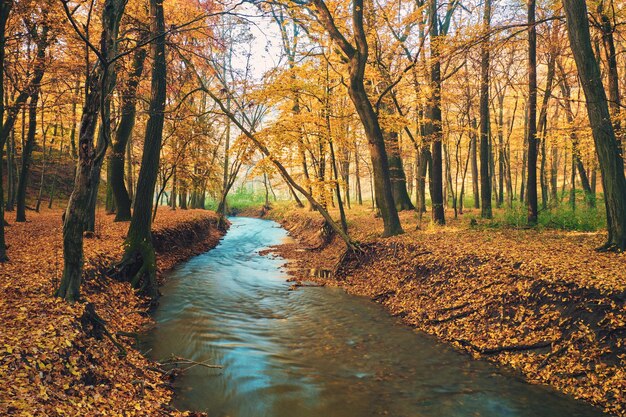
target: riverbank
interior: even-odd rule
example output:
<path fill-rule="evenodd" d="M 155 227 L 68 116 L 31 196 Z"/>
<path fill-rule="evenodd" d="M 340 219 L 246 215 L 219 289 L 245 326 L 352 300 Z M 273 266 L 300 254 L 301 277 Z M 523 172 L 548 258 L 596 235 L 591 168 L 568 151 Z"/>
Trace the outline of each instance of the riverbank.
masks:
<path fill-rule="evenodd" d="M 626 349 L 624 342 L 626 331 L 626 255 L 598 254 L 592 250 L 603 242 L 603 233 L 578 233 L 543 230 L 490 229 L 457 222 L 445 227 L 428 227 L 420 231 L 414 230 L 415 213 L 401 213 L 406 234 L 381 240 L 382 222 L 366 210 L 351 210 L 348 217 L 351 235 L 362 244 L 365 252 L 360 258 L 345 258 L 334 275 L 325 271 L 334 271 L 344 252 L 344 243 L 335 237 L 328 246 L 320 246 L 323 222 L 317 213 L 290 208 L 270 212 L 269 217 L 281 222 L 299 242 L 277 247 L 283 257 L 294 260 L 289 264 L 296 279 L 317 281 L 322 284 L 343 287 L 350 293 L 368 297 L 414 328 L 434 335 L 476 358 L 485 359 L 518 371 L 528 382 L 546 384 L 597 406 L 614 415 L 626 416 Z"/>
<path fill-rule="evenodd" d="M 172 393 L 161 371 L 135 348 L 135 334 L 151 323 L 145 300 L 135 294 L 128 284 L 109 279 L 102 273 L 123 254 L 122 246 L 128 223 L 113 223 L 113 216 L 99 215 L 94 237 L 85 239 L 85 269 L 82 295 L 84 300 L 93 304 L 97 313 L 106 323 L 106 328 L 123 349 L 125 354 L 106 336 L 97 339 L 84 319 L 85 303 L 68 304 L 51 296 L 59 282 L 63 267 L 61 210 L 52 210 L 39 213 L 29 212 L 27 223 L 13 223 L 7 228 L 10 262 L 0 265 L 0 388 L 0 415 L 43 415 L 47 416 L 76 415 L 171 415 L 174 411 L 168 406 Z M 160 210 L 153 228 L 153 235 L 157 256 L 157 264 L 160 274 L 178 263 L 215 246 L 223 234 L 216 229 L 217 219 L 214 213 L 198 210 Z"/>

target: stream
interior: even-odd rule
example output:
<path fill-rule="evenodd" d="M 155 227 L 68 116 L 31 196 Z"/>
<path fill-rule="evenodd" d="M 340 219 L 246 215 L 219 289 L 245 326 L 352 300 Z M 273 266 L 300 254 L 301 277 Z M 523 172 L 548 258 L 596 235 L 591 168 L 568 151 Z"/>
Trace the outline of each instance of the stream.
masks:
<path fill-rule="evenodd" d="M 428 336 L 415 332 L 368 299 L 348 295 L 342 289 L 310 287 L 289 291 L 284 259 L 274 256 L 260 256 L 259 251 L 289 239 L 285 230 L 273 221 L 234 217 L 229 231 L 217 247 L 180 265 L 168 274 L 160 304 L 154 315 L 157 324 L 141 341 L 151 358 L 158 360 L 174 355 L 205 363 L 222 365 L 224 369 L 209 369 L 198 365 L 189 369 L 175 380 L 176 395 L 174 404 L 177 408 L 208 412 L 210 417 L 350 417 L 383 416 L 403 417 L 510 416 L 548 417 L 603 416 L 600 411 L 545 387 L 528 384 L 486 362 L 473 360 Z"/>

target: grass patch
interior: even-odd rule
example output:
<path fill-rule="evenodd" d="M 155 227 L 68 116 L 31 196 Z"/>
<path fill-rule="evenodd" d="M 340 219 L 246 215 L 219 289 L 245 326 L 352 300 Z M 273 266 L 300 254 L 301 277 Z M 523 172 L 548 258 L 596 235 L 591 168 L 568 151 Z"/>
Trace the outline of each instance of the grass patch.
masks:
<path fill-rule="evenodd" d="M 228 195 L 227 200 L 227 205 L 229 212 L 237 212 L 252 208 L 261 208 L 265 203 L 265 197 L 264 193 L 256 193 L 252 190 L 247 188 L 240 188 Z M 208 210 L 216 210 L 219 202 L 214 199 L 208 199 L 206 206 Z"/>
<path fill-rule="evenodd" d="M 537 226 L 540 228 L 589 232 L 597 231 L 606 228 L 606 214 L 603 206 L 599 207 L 591 208 L 581 205 L 575 210 L 572 210 L 570 205 L 563 205 L 553 208 L 539 211 L 538 222 Z M 512 208 L 506 208 L 502 210 L 494 210 L 494 219 L 482 224 L 488 227 L 525 227 L 528 225 L 527 218 L 528 212 L 526 206 L 517 202 Z"/>

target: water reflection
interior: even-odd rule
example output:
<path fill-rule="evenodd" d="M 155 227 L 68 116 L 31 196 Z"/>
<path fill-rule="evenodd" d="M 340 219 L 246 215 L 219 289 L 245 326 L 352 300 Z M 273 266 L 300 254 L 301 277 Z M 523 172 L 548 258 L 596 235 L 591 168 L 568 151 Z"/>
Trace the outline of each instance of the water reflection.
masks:
<path fill-rule="evenodd" d="M 194 366 L 175 382 L 178 393 L 175 405 L 180 408 L 207 411 L 211 417 L 266 417 L 446 416 L 534 416 L 601 416 L 599 411 L 542 387 L 532 386 L 500 373 L 490 364 L 473 361 L 426 336 L 418 334 L 399 324 L 375 304 L 332 288 L 303 288 L 289 292 L 282 259 L 258 254 L 259 250 L 281 242 L 287 233 L 272 221 L 233 217 L 231 229 L 217 248 L 186 263 L 171 273 L 155 317 L 158 326 L 144 338 L 154 358 L 161 359 L 174 355 L 224 366 L 221 371 Z"/>

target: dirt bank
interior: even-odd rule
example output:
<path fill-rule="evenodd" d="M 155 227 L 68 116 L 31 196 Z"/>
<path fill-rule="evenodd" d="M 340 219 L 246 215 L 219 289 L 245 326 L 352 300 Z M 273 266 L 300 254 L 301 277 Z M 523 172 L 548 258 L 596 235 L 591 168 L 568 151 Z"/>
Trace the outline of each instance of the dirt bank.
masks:
<path fill-rule="evenodd" d="M 337 238 L 324 248 L 319 248 L 322 222 L 314 212 L 296 211 L 271 213 L 300 243 L 280 246 L 278 251 L 291 262 L 296 277 L 342 287 L 351 293 L 369 297 L 410 326 L 434 335 L 476 358 L 481 358 L 518 370 L 530 383 L 543 383 L 596 405 L 615 415 L 626 416 L 626 255 L 598 254 L 592 250 L 602 242 L 603 234 L 591 234 L 527 230 L 479 229 L 460 224 L 408 232 L 401 236 L 385 239 L 377 238 L 383 229 L 380 220 L 363 210 L 348 217 L 352 235 L 363 244 L 364 253 L 358 257 L 347 257 L 333 275 L 321 273 L 311 278 L 310 270 L 333 270 L 344 251 L 344 244 Z M 402 218 L 406 231 L 415 221 L 413 213 L 403 213 Z"/>
<path fill-rule="evenodd" d="M 174 412 L 168 407 L 171 391 L 161 372 L 135 349 L 135 333 L 139 332 L 152 321 L 146 313 L 146 303 L 126 284 L 109 279 L 101 273 L 122 256 L 122 243 L 129 223 L 114 223 L 112 216 L 99 215 L 94 238 L 85 240 L 85 280 L 82 289 L 84 300 L 93 304 L 98 315 L 104 319 L 108 331 L 120 345 L 121 350 L 106 335 L 98 334 L 84 317 L 85 303 L 68 304 L 51 296 L 59 281 L 62 270 L 61 211 L 55 210 L 29 214 L 29 223 L 13 224 L 7 228 L 10 262 L 0 265 L 0 415 L 43 415 L 47 416 L 104 415 L 170 415 Z M 160 210 L 154 226 L 154 236 L 159 271 L 163 272 L 189 257 L 214 247 L 222 236 L 216 227 L 217 218 L 213 213 L 197 210 Z"/>

